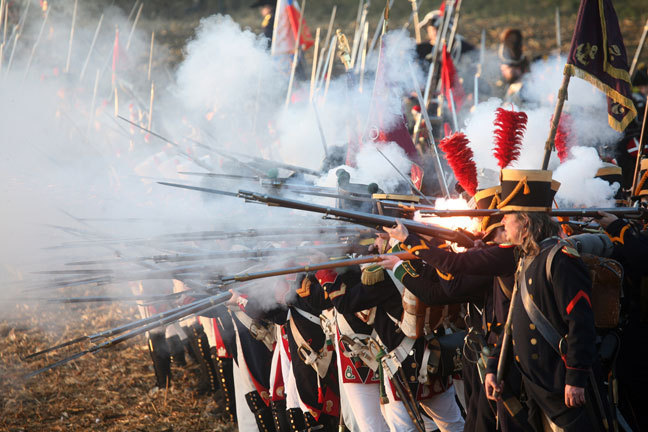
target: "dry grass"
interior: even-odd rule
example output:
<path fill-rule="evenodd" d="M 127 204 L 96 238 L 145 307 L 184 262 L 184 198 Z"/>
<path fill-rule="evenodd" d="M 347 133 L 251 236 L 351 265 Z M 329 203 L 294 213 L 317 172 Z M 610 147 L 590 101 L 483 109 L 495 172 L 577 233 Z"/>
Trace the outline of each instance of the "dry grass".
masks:
<path fill-rule="evenodd" d="M 229 431 L 235 429 L 219 420 L 219 407 L 211 396 L 197 393 L 197 367 L 191 364 L 184 368 L 172 366 L 174 384 L 167 391 L 154 389 L 154 374 L 144 335 L 110 349 L 86 356 L 67 365 L 26 380 L 21 376 L 62 357 L 49 355 L 31 363 L 23 363 L 19 357 L 66 340 L 112 327 L 137 318 L 136 307 L 113 304 L 78 308 L 66 306 L 17 306 L 4 313 L 0 325 L 0 431 L 146 431 Z"/>

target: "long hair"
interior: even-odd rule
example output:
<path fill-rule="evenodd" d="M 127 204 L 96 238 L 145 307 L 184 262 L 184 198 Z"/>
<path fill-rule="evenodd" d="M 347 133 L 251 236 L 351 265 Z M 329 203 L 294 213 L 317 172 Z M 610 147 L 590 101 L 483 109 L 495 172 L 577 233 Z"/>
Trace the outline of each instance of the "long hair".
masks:
<path fill-rule="evenodd" d="M 522 242 L 520 246 L 521 251 L 526 255 L 537 255 L 540 251 L 539 243 L 543 240 L 550 237 L 558 236 L 559 230 L 559 226 L 548 214 L 541 212 L 521 212 L 516 214 L 517 219 L 523 224 L 524 228 L 522 234 Z"/>

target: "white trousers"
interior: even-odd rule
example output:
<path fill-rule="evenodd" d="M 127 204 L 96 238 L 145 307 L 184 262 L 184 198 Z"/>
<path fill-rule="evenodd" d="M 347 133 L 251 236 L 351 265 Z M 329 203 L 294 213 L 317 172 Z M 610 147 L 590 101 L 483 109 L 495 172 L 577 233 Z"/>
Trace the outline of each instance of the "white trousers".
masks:
<path fill-rule="evenodd" d="M 455 393 L 454 386 L 450 386 L 445 392 L 436 395 L 429 399 L 419 402 L 427 408 L 426 412 L 430 414 L 434 421 L 430 420 L 427 416 L 423 416 L 426 431 L 430 431 L 439 430 L 443 432 L 462 432 L 464 428 L 464 421 L 461 415 L 460 409 L 455 400 Z M 391 432 L 416 432 L 416 428 L 412 420 L 408 414 L 403 402 L 395 400 L 388 380 L 385 376 L 385 389 L 390 403 L 381 406 L 382 411 Z"/>

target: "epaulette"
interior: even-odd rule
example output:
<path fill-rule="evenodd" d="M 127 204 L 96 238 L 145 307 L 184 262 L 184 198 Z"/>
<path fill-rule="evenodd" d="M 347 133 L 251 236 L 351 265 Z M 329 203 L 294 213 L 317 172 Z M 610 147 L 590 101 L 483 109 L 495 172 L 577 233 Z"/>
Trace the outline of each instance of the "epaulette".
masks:
<path fill-rule="evenodd" d="M 374 265 L 367 267 L 362 270 L 361 279 L 362 284 L 370 286 L 385 280 L 384 270 L 381 266 L 377 265 Z"/>
<path fill-rule="evenodd" d="M 272 20 L 272 15 L 270 14 L 266 15 L 265 15 L 262 22 L 262 28 L 263 28 L 267 27 L 270 22 L 271 18 Z"/>
<path fill-rule="evenodd" d="M 510 248 L 515 246 L 511 243 L 502 243 L 498 245 L 500 246 L 498 247 L 503 248 Z"/>
<path fill-rule="evenodd" d="M 563 246 L 561 250 L 564 254 L 572 258 L 576 258 L 580 257 L 580 255 L 578 251 L 574 248 L 566 245 L 567 246 Z"/>
<path fill-rule="evenodd" d="M 300 288 L 296 290 L 296 293 L 302 298 L 308 297 L 310 294 L 310 290 L 311 282 L 310 278 L 306 277 L 302 280 Z"/>

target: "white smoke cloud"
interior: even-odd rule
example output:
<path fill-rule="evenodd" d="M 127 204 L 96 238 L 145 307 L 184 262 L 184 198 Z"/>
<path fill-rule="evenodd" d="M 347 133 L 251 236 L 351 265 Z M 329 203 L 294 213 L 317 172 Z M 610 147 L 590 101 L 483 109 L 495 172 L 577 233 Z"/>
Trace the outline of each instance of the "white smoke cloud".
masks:
<path fill-rule="evenodd" d="M 605 181 L 595 177 L 597 170 L 604 166 L 595 149 L 590 147 L 577 146 L 572 148 L 571 158 L 559 166 L 553 173 L 553 178 L 562 183 L 556 195 L 556 199 L 560 207 L 614 207 L 614 195 L 619 188 L 619 184 L 610 185 Z"/>

